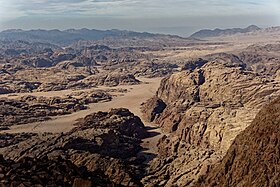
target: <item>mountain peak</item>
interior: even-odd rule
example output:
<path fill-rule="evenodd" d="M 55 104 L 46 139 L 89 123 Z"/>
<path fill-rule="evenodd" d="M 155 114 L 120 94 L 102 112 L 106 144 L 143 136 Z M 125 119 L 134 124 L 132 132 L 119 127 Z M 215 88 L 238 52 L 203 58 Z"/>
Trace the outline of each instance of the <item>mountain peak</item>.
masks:
<path fill-rule="evenodd" d="M 246 28 L 247 30 L 256 31 L 262 29 L 255 25 L 251 25 Z"/>

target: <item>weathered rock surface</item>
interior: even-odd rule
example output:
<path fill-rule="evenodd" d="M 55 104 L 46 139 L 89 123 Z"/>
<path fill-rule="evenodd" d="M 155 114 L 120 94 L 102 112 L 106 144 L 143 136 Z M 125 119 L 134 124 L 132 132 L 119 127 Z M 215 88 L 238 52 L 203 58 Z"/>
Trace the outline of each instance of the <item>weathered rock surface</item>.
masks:
<path fill-rule="evenodd" d="M 141 108 L 142 112 L 145 115 L 142 117 L 148 121 L 152 122 L 153 121 L 158 117 L 158 115 L 162 113 L 166 107 L 166 104 L 160 99 L 155 96 L 156 97 L 154 97 L 150 99 L 146 102 L 142 104 Z"/>
<path fill-rule="evenodd" d="M 21 61 L 21 63 L 25 65 L 29 65 L 31 66 L 40 68 L 41 67 L 50 67 L 54 64 L 53 63 L 51 60 L 44 58 L 32 58 L 30 59 Z"/>
<path fill-rule="evenodd" d="M 258 187 L 265 186 L 280 186 L 280 171 L 279 169 L 280 165 L 279 152 L 280 146 L 279 142 L 280 132 L 280 128 L 279 124 L 280 118 L 280 97 L 270 104 L 264 107 L 257 115 L 252 124 L 237 136 L 227 152 L 226 156 L 209 171 L 207 175 L 202 178 L 196 186 L 254 186 Z"/>
<path fill-rule="evenodd" d="M 141 149 L 140 145 L 141 139 L 146 137 L 147 133 L 141 120 L 126 109 L 113 109 L 108 112 L 100 112 L 89 115 L 79 121 L 71 132 L 64 134 L 57 135 L 53 134 L 49 134 L 35 135 L 28 139 L 23 138 L 19 136 L 12 137 L 6 142 L 7 147 L 0 148 L 0 151 L 7 159 L 18 160 L 26 156 L 36 158 L 48 157 L 54 159 L 58 156 L 71 160 L 74 164 L 80 167 L 83 166 L 87 168 L 89 172 L 100 172 L 107 176 L 112 183 L 125 186 L 141 186 L 140 180 L 144 173 L 141 166 L 142 162 L 142 158 L 137 158 L 137 154 Z M 9 143 L 12 138 L 17 143 Z"/>
<path fill-rule="evenodd" d="M 26 157 L 22 158 L 17 161 L 5 160 L 1 154 L 0 157 L 0 186 L 17 186 L 21 187 L 40 186 L 56 186 L 79 187 L 106 186 L 116 186 L 111 182 L 110 182 L 104 174 L 96 172 L 90 172 L 84 167 L 78 167 L 68 160 L 62 159 L 61 157 L 51 160 L 45 157 L 38 159 Z"/>
<path fill-rule="evenodd" d="M 20 142 L 27 140 L 33 137 L 34 136 L 36 136 L 36 134 L 28 133 L 12 134 L 2 133 L 4 134 L 0 134 L 0 148 L 1 148 L 17 144 Z"/>
<path fill-rule="evenodd" d="M 166 107 L 163 111 L 154 118 L 154 122 L 158 123 L 165 132 L 171 134 L 162 138 L 158 144 L 159 152 L 159 157 L 153 161 L 147 175 L 142 182 L 148 186 L 158 185 L 167 186 L 184 186 L 191 185 L 198 180 L 199 176 L 208 172 L 209 166 L 221 159 L 225 154 L 235 137 L 250 124 L 261 107 L 279 95 L 280 85 L 278 81 L 273 77 L 262 76 L 253 71 L 246 70 L 247 65 L 233 55 L 220 54 L 213 58 L 202 66 L 198 62 L 196 68 L 191 67 L 181 72 L 164 79 L 161 84 L 156 97 L 162 100 Z M 153 104 L 150 99 L 144 106 L 153 108 L 145 109 L 146 113 L 145 115 L 151 118 L 151 114 L 157 105 Z"/>

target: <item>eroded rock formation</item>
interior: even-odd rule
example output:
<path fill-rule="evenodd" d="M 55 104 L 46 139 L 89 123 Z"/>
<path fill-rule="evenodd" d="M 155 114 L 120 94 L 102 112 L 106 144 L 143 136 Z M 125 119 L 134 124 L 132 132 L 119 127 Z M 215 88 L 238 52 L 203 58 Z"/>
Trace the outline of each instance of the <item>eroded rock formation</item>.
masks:
<path fill-rule="evenodd" d="M 129 186 L 141 186 L 140 180 L 144 173 L 141 165 L 143 160 L 137 158 L 137 154 L 141 149 L 140 145 L 141 139 L 147 136 L 144 126 L 139 117 L 135 116 L 126 109 L 112 109 L 111 111 L 94 113 L 82 119 L 77 123 L 75 128 L 71 132 L 59 135 L 47 133 L 43 134 L 27 135 L 23 136 L 19 135 L 13 136 L 5 135 L 6 139 L 1 140 L 5 146 L 0 149 L 5 158 L 17 161 L 27 157 L 42 159 L 47 156 L 50 160 L 56 160 L 58 156 L 70 161 L 78 167 L 85 167 L 90 172 L 94 172 L 101 173 L 107 177 L 110 182 L 118 185 Z M 9 178 L 7 180 L 13 182 L 13 179 Z M 74 174 L 71 179 L 76 178 Z"/>
<path fill-rule="evenodd" d="M 95 172 L 90 172 L 84 167 L 78 167 L 68 160 L 63 159 L 60 157 L 51 160 L 46 157 L 40 158 L 40 159 L 25 157 L 17 161 L 5 160 L 0 154 L 0 186 L 17 186 L 21 187 L 40 186 L 58 186 L 77 187 L 106 186 L 114 186 L 115 184 L 109 181 L 105 175 L 101 173 Z"/>
<path fill-rule="evenodd" d="M 230 146 L 235 137 L 250 124 L 261 107 L 279 95 L 279 82 L 273 77 L 262 76 L 253 71 L 248 71 L 245 64 L 237 57 L 224 54 L 220 54 L 216 56 L 211 56 L 211 60 L 204 64 L 198 63 L 193 63 L 200 65 L 195 68 L 188 68 L 180 73 L 174 74 L 163 80 L 159 89 L 156 97 L 166 104 L 166 108 L 160 113 L 152 115 L 158 106 L 149 100 L 144 106 L 148 108 L 144 110 L 147 116 L 159 125 L 164 131 L 170 135 L 163 137 L 158 144 L 159 152 L 159 157 L 153 161 L 148 171 L 148 175 L 143 179 L 143 183 L 147 185 L 178 186 L 184 186 L 191 185 L 198 180 L 199 176 L 207 173 L 210 166 L 215 163 L 223 157 Z"/>
<path fill-rule="evenodd" d="M 279 176 L 280 178 L 280 165 L 279 152 L 280 146 L 279 142 L 280 132 L 280 97 L 270 104 L 264 107 L 257 115 L 250 126 L 249 126 L 237 136 L 224 157 L 221 162 L 216 164 L 206 176 L 202 177 L 197 186 L 260 186 L 280 186 Z"/>

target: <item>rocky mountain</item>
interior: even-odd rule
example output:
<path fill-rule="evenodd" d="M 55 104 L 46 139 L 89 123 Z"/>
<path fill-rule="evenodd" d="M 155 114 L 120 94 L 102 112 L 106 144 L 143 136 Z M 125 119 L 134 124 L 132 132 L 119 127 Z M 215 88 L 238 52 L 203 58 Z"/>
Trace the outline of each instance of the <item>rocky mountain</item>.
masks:
<path fill-rule="evenodd" d="M 226 155 L 220 163 L 219 163 L 208 172 L 208 175 L 204 176 L 199 182 L 197 186 L 260 186 L 280 186 L 279 176 L 280 177 L 279 163 L 280 165 L 279 152 L 280 146 L 279 142 L 280 132 L 280 109 L 280 98 L 278 98 L 270 104 L 264 107 L 257 115 L 252 124 L 248 127 L 236 137 L 233 143 L 230 147 Z"/>
<path fill-rule="evenodd" d="M 106 38 L 150 38 L 164 36 L 160 34 L 153 34 L 145 32 L 141 33 L 137 32 L 122 30 L 117 30 L 115 29 L 102 31 L 104 30 L 86 29 L 76 29 L 62 30 L 64 31 L 58 30 L 43 30 L 40 29 L 36 30 L 27 30 L 29 31 L 21 30 L 5 30 L 0 33 L 0 40 L 5 41 L 15 41 L 19 40 L 29 42 L 37 42 L 48 43 L 65 46 L 81 40 L 100 40 Z"/>
<path fill-rule="evenodd" d="M 280 92 L 279 81 L 275 76 L 266 76 L 263 74 L 255 72 L 250 68 L 250 64 L 242 61 L 238 56 L 225 53 L 211 55 L 205 60 L 200 59 L 189 64 L 184 67 L 182 72 L 176 73 L 164 79 L 161 83 L 156 96 L 142 106 L 146 119 L 155 122 L 168 134 L 162 138 L 158 144 L 159 156 L 152 162 L 147 175 L 143 180 L 143 184 L 159 184 L 162 186 L 184 186 L 193 185 L 199 178 L 199 176 L 208 172 L 210 166 L 220 160 L 226 153 L 235 137 L 250 124 L 262 106 L 278 96 Z"/>
<path fill-rule="evenodd" d="M 224 43 L 183 38 L 172 36 L 114 30 L 104 31 L 82 29 L 61 31 L 57 30 L 48 31 L 40 30 L 25 31 L 19 30 L 5 31 L 0 34 L 7 38 L 0 42 L 0 94 L 7 94 L 0 98 L 0 149 L 0 162 L 0 186 L 148 186 L 216 186 L 238 185 L 251 186 L 252 182 L 265 186 L 279 186 L 271 176 L 278 177 L 278 169 L 273 163 L 278 164 L 277 119 L 278 99 L 255 118 L 262 107 L 280 96 L 280 46 L 276 40 L 270 44 L 260 42 L 243 44 L 228 41 Z M 155 95 L 141 105 L 146 128 L 141 120 L 127 109 L 119 108 L 123 104 L 139 115 L 139 104 L 154 93 Z M 70 129 L 66 132 L 61 130 L 57 120 Z M 27 126 L 33 127 L 26 131 L 23 123 L 38 122 Z M 88 115 L 90 110 L 98 111 L 108 107 L 113 109 L 96 112 Z M 43 123 L 37 121 L 53 120 L 49 126 L 53 131 L 48 129 L 49 122 Z M 260 29 L 254 26 L 250 26 L 248 32 Z M 156 93 L 153 85 L 161 84 Z M 237 29 L 226 33 L 244 32 Z M 122 85 L 130 85 L 124 87 L 108 88 Z M 277 36 L 274 31 L 272 38 Z M 261 30 L 257 34 L 267 31 Z M 272 117 L 267 116 L 270 111 Z"/>
<path fill-rule="evenodd" d="M 219 28 L 212 30 L 207 29 L 201 30 L 195 33 L 190 36 L 192 38 L 200 38 L 215 37 L 228 35 L 232 35 L 240 33 L 245 33 L 257 31 L 261 30 L 262 29 L 254 25 L 252 25 L 245 28 L 241 28 L 223 29 L 219 29 Z"/>

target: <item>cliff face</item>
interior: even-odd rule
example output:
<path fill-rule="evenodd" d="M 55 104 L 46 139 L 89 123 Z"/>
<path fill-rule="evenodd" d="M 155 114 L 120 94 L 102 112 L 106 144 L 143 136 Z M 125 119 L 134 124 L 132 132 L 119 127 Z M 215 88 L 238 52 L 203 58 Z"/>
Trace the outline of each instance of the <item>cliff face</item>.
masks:
<path fill-rule="evenodd" d="M 275 79 L 259 76 L 252 72 L 244 70 L 241 64 L 232 63 L 232 64 L 221 62 L 217 59 L 216 61 L 209 62 L 202 67 L 193 71 L 183 71 L 173 75 L 163 81 L 158 91 L 157 97 L 163 101 L 168 106 L 156 120 L 165 131 L 176 134 L 189 143 L 194 144 L 200 137 L 206 141 L 201 140 L 195 144 L 200 144 L 207 141 L 212 147 L 219 148 L 224 146 L 226 151 L 230 142 L 235 137 L 237 128 L 244 129 L 253 118 L 262 105 L 276 97 L 280 87 Z M 190 133 L 196 125 L 199 128 L 201 133 Z M 209 134 L 207 139 L 202 135 Z M 191 134 L 199 136 L 191 138 Z M 231 139 L 224 139 L 229 136 Z"/>
<path fill-rule="evenodd" d="M 278 98 L 270 104 L 264 107 L 257 115 L 250 126 L 237 136 L 227 153 L 220 163 L 216 164 L 214 168 L 210 170 L 209 174 L 200 181 L 198 186 L 280 186 L 280 162 L 279 155 L 280 145 L 279 141 L 280 133 L 280 98 Z"/>
<path fill-rule="evenodd" d="M 169 135 L 162 138 L 158 144 L 160 156 L 153 161 L 148 175 L 143 181 L 146 183 L 160 183 L 165 186 L 175 185 L 180 186 L 190 185 L 198 179 L 198 176 L 207 173 L 211 165 L 221 159 L 225 154 L 235 137 L 250 124 L 261 107 L 279 94 L 279 83 L 272 77 L 266 77 L 246 70 L 246 64 L 229 55 L 229 57 L 219 55 L 212 57 L 212 60 L 200 67 L 174 74 L 163 80 L 156 96 L 158 99 L 163 101 L 166 106 L 162 113 L 158 114 L 154 117 L 154 122 L 158 123 Z M 144 104 L 143 108 L 148 107 L 148 104 Z"/>

